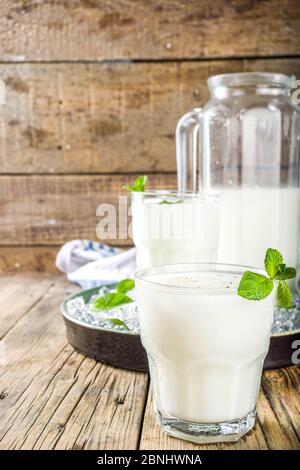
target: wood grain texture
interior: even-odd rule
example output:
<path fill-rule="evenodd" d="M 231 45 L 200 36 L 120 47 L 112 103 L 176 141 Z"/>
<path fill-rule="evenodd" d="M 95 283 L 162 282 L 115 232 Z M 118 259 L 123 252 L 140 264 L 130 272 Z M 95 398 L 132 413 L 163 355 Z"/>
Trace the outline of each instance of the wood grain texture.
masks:
<path fill-rule="evenodd" d="M 300 367 L 264 372 L 258 404 L 258 418 L 254 430 L 235 444 L 197 445 L 169 437 L 162 433 L 154 418 L 151 393 L 148 394 L 148 379 L 146 374 L 112 368 L 75 352 L 67 342 L 58 306 L 65 297 L 79 290 L 78 286 L 66 282 L 62 276 L 32 273 L 0 277 L 1 316 L 0 339 L 5 343 L 6 361 L 1 356 L 0 367 L 0 449 L 119 449 L 165 449 L 169 450 L 206 449 L 244 450 L 249 449 L 300 449 L 300 424 L 299 420 L 300 406 L 299 394 L 300 384 Z M 144 410 L 147 394 L 148 398 L 145 416 Z"/>
<path fill-rule="evenodd" d="M 4 246 L 6 247 L 0 246 L 0 274 L 5 273 L 16 273 L 32 271 L 39 273 L 39 272 L 58 273 L 58 272 L 55 266 L 55 258 L 60 246 L 58 245 L 53 246 Z"/>
<path fill-rule="evenodd" d="M 22 0 L 2 0 L 0 13 L 0 60 L 16 61 L 89 60 L 123 59 L 148 59 L 238 56 L 299 54 L 300 15 L 299 2 L 295 0 L 217 0 L 213 2 L 206 0 L 171 0 L 89 0 Z"/>
<path fill-rule="evenodd" d="M 32 307 L 10 329 L 3 338 L 6 349 L 6 364 L 0 363 L 1 391 L 0 422 L 0 449 L 7 449 L 133 449 L 137 446 L 148 382 L 146 374 L 116 369 L 104 365 L 75 352 L 67 342 L 62 320 L 59 314 L 59 305 L 65 297 L 80 288 L 69 284 L 57 276 L 55 281 L 50 288 L 38 302 L 32 302 Z M 11 304 L 8 300 L 2 304 L 2 322 L 9 314 Z M 21 283 L 21 278 L 14 276 L 11 281 Z M 33 276 L 31 282 L 34 286 L 38 282 Z M 24 283 L 24 291 L 29 287 Z M 23 312 L 21 304 L 18 309 Z M 0 295 L 4 292 L 0 287 Z"/>
<path fill-rule="evenodd" d="M 208 100 L 207 77 L 216 74 L 245 71 L 266 71 L 279 72 L 300 77 L 300 59 L 245 60 L 185 62 L 106 64 L 0 64 L 0 75 L 6 84 L 6 105 L 1 107 L 0 138 L 1 145 L 0 160 L 0 172 L 8 174 L 47 174 L 157 172 L 172 172 L 176 170 L 175 153 L 175 129 L 178 119 L 193 107 L 202 105 Z"/>
<path fill-rule="evenodd" d="M 0 335 L 0 341 L 8 332 L 30 309 L 34 305 L 40 301 L 53 284 L 53 276 L 45 274 L 41 277 L 36 273 L 30 273 L 30 275 L 27 274 L 15 276 L 12 275 L 0 276 L 1 308 Z"/>
<path fill-rule="evenodd" d="M 285 439 L 291 447 L 297 440 L 300 441 L 300 367 L 291 367 L 286 369 L 281 369 L 277 371 L 270 371 L 264 375 L 262 382 L 262 388 L 270 406 L 273 410 L 275 416 L 279 426 L 283 426 L 284 430 L 288 427 L 291 432 L 285 434 Z M 270 438 L 273 436 L 275 440 L 279 433 L 270 434 Z M 271 424 L 269 421 L 269 427 Z"/>
<path fill-rule="evenodd" d="M 107 243 L 119 245 L 131 245 L 132 241 L 128 238 L 126 222 L 119 224 L 119 196 L 123 196 L 120 207 L 124 208 L 124 213 L 129 210 L 130 196 L 126 191 L 122 190 L 122 186 L 134 180 L 137 175 L 91 176 L 51 176 L 0 176 L 0 245 L 39 245 L 60 244 L 72 239 L 83 238 L 97 239 L 96 227 L 102 219 L 96 212 L 100 204 L 112 204 L 116 214 L 112 218 L 112 226 L 111 238 L 101 240 Z M 176 184 L 176 178 L 174 174 L 168 175 L 153 175 L 149 177 L 149 186 L 159 188 L 174 188 Z M 103 216 L 107 215 L 107 206 L 104 206 Z"/>
<path fill-rule="evenodd" d="M 300 371 L 299 367 L 289 367 L 291 368 L 269 371 L 265 371 L 263 375 L 261 391 L 259 397 L 257 407 L 257 420 L 253 431 L 242 438 L 237 443 L 227 444 L 222 444 L 198 445 L 165 435 L 156 421 L 153 410 L 152 393 L 149 393 L 143 425 L 140 448 L 146 450 L 166 449 L 173 450 L 201 449 L 216 450 L 289 450 L 300 450 L 299 420 L 300 404 L 299 392 L 300 388 Z"/>

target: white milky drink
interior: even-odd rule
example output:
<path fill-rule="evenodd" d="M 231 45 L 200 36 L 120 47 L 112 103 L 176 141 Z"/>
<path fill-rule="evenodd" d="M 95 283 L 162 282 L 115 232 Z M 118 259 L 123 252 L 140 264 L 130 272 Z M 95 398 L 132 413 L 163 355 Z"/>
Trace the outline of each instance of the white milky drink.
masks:
<path fill-rule="evenodd" d="M 211 262 L 216 261 L 219 233 L 219 224 L 220 220 L 219 201 L 218 196 L 208 196 L 204 198 L 196 194 L 186 194 L 182 195 L 168 191 L 151 191 L 144 193 L 132 193 L 132 232 L 134 243 L 137 249 L 137 265 L 139 269 L 158 265 L 182 262 Z"/>
<path fill-rule="evenodd" d="M 249 301 L 237 295 L 237 288 L 241 275 L 241 268 L 221 267 L 221 271 L 216 270 L 216 265 L 204 265 L 198 264 L 155 268 L 138 272 L 136 281 L 142 342 L 148 354 L 151 371 L 151 379 L 155 402 L 162 424 L 168 418 L 191 423 L 199 423 L 200 436 L 203 423 L 225 423 L 238 420 L 239 425 L 235 435 L 221 436 L 207 437 L 191 436 L 178 432 L 178 427 L 171 432 L 172 425 L 168 424 L 166 431 L 173 435 L 198 442 L 236 440 L 254 425 L 254 411 L 258 394 L 264 358 L 268 352 L 274 305 L 274 293 L 262 301 Z"/>
<path fill-rule="evenodd" d="M 205 199 L 198 195 L 186 194 L 182 199 L 179 194 L 173 199 L 172 192 L 155 191 L 147 193 L 133 193 L 132 206 L 132 225 L 133 239 L 137 249 L 137 263 L 139 269 L 157 265 L 185 262 L 210 262 L 248 264 L 262 267 L 262 261 L 267 248 L 277 246 L 289 266 L 296 266 L 298 254 L 300 197 L 299 188 L 245 188 L 220 189 L 216 192 L 220 197 L 210 195 Z M 161 204 L 165 201 L 182 200 L 177 204 Z"/>
<path fill-rule="evenodd" d="M 221 193 L 220 200 L 221 216 L 220 231 L 217 261 L 221 263 L 235 263 L 248 265 L 261 266 L 263 261 L 266 250 L 270 247 L 275 247 L 282 253 L 287 264 L 291 266 L 297 266 L 299 242 L 299 211 L 300 193 L 298 187 L 280 188 L 262 188 L 258 187 L 250 188 L 245 188 L 220 189 Z"/>

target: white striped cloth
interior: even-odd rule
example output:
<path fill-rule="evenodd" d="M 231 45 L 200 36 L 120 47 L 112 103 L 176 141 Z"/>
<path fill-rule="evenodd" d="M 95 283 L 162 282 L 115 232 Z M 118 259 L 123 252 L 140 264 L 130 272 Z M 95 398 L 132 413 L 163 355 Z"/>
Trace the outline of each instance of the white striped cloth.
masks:
<path fill-rule="evenodd" d="M 114 283 L 124 279 L 133 277 L 136 267 L 136 263 L 135 248 L 124 250 L 89 240 L 73 240 L 63 245 L 57 255 L 56 260 L 56 267 L 67 275 L 68 280 L 77 283 L 84 289 L 100 286 L 106 284 Z"/>

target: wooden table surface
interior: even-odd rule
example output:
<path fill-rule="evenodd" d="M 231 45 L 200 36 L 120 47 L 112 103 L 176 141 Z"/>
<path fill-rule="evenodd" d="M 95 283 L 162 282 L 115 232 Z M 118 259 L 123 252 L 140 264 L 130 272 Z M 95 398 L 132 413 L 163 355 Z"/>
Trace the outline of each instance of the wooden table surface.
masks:
<path fill-rule="evenodd" d="M 0 277 L 1 320 L 0 327 L 0 449 L 9 449 L 183 449 L 300 449 L 300 370 L 298 366 L 264 373 L 258 404 L 258 417 L 254 431 L 235 444 L 199 446 L 164 435 L 154 420 L 148 374 L 118 369 L 97 362 L 76 352 L 67 342 L 63 322 L 59 312 L 59 305 L 65 297 L 80 289 L 70 284 L 58 275 L 28 273 Z"/>

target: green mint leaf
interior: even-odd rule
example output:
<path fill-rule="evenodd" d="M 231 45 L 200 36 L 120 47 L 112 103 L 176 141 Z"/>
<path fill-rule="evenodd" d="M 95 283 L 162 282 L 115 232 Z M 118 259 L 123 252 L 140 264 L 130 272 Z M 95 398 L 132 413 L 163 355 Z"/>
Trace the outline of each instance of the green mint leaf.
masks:
<path fill-rule="evenodd" d="M 286 279 L 292 279 L 296 277 L 296 269 L 292 267 L 286 267 L 284 273 L 283 273 L 286 277 Z"/>
<path fill-rule="evenodd" d="M 278 269 L 277 273 L 274 275 L 274 279 L 277 280 L 282 280 L 293 279 L 296 275 L 296 269 L 291 267 L 286 267 L 285 265 L 281 265 L 285 267 L 284 268 L 282 271 L 282 269 Z"/>
<path fill-rule="evenodd" d="M 147 180 L 147 176 L 145 175 L 141 175 L 135 180 L 133 185 L 127 185 L 123 187 L 125 189 L 131 191 L 139 192 L 143 192 L 145 191 L 145 187 Z"/>
<path fill-rule="evenodd" d="M 239 284 L 238 291 L 238 295 L 246 299 L 251 300 L 261 300 L 267 297 L 271 292 L 274 286 L 273 281 L 269 279 L 265 276 L 254 272 L 248 271 L 244 272 Z"/>
<path fill-rule="evenodd" d="M 181 200 L 177 200 L 173 201 L 164 200 L 159 203 L 160 205 L 163 204 L 169 205 L 178 204 L 183 202 L 182 198 Z"/>
<path fill-rule="evenodd" d="M 292 294 L 290 289 L 287 283 L 283 280 L 282 280 L 278 282 L 277 293 L 277 307 L 282 308 L 291 308 L 293 307 L 292 302 Z"/>
<path fill-rule="evenodd" d="M 128 331 L 130 331 L 130 330 L 126 323 L 123 321 L 117 318 L 107 318 L 106 320 L 110 321 L 112 324 L 122 326 Z"/>
<path fill-rule="evenodd" d="M 124 293 L 125 293 L 131 290 L 135 287 L 135 281 L 132 279 L 124 279 L 117 284 L 116 288 L 117 292 Z"/>
<path fill-rule="evenodd" d="M 238 288 L 238 295 L 250 300 L 261 300 L 268 296 L 271 292 L 274 286 L 273 280 L 278 281 L 277 292 L 277 307 L 282 308 L 293 308 L 291 291 L 286 281 L 288 279 L 293 279 L 296 275 L 296 270 L 292 267 L 287 267 L 280 252 L 275 249 L 269 248 L 266 253 L 265 258 L 265 268 L 269 278 L 260 274 L 247 271 L 243 275 Z"/>
<path fill-rule="evenodd" d="M 109 293 L 103 296 L 96 299 L 92 302 L 92 306 L 95 310 L 99 310 L 101 311 L 105 310 L 109 310 L 120 305 L 128 303 L 131 303 L 133 300 L 128 296 L 124 293 L 120 292 L 115 292 L 117 293 Z"/>
<path fill-rule="evenodd" d="M 286 264 L 284 263 L 282 263 L 278 265 L 277 268 L 277 273 L 283 273 L 286 267 Z"/>
<path fill-rule="evenodd" d="M 278 250 L 271 248 L 269 248 L 266 253 L 264 262 L 265 268 L 266 271 L 271 279 L 274 277 L 277 272 L 279 266 L 283 264 L 283 258 L 281 254 Z"/>

